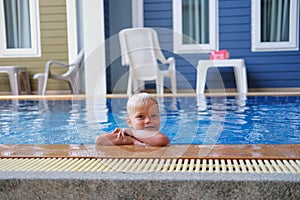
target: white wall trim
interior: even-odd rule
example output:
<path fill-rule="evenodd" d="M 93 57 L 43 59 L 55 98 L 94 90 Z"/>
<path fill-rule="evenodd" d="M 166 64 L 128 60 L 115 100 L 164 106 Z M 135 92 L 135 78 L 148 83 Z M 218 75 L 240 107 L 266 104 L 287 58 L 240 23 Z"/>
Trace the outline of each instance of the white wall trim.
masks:
<path fill-rule="evenodd" d="M 76 5 L 76 1 L 72 0 L 66 0 L 67 18 L 67 22 L 68 40 L 68 53 L 69 63 L 71 63 L 76 58 L 78 51 L 78 46 L 77 39 L 78 41 L 77 28 L 77 16 Z"/>
<path fill-rule="evenodd" d="M 143 4 L 144 0 L 132 0 L 132 27 L 136 28 L 140 27 L 144 27 L 144 11 Z"/>
<path fill-rule="evenodd" d="M 103 0 L 82 0 L 83 26 L 83 38 L 85 57 L 85 89 L 87 97 L 101 97 L 106 95 L 106 73 L 105 52 L 105 48 L 104 41 L 105 43 L 104 26 L 104 4 Z"/>

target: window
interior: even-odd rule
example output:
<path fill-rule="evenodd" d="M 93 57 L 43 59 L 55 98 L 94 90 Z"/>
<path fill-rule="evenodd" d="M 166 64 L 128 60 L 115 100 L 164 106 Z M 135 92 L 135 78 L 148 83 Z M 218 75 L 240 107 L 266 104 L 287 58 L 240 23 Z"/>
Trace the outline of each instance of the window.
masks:
<path fill-rule="evenodd" d="M 40 37 L 38 0 L 0 0 L 0 57 L 29 57 L 40 56 Z"/>
<path fill-rule="evenodd" d="M 179 53 L 203 53 L 218 49 L 218 11 L 217 0 L 173 0 L 173 22 L 174 34 L 173 38 L 174 48 L 174 52 Z"/>
<path fill-rule="evenodd" d="M 252 51 L 281 51 L 298 50 L 298 34 L 299 30 L 298 27 L 299 19 L 298 0 L 252 0 Z"/>

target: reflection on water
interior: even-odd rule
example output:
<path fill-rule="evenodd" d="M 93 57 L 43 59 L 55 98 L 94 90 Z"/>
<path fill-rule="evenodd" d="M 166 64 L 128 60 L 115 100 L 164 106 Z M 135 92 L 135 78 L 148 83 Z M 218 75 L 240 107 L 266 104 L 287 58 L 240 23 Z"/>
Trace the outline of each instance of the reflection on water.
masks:
<path fill-rule="evenodd" d="M 269 144 L 274 143 L 300 143 L 300 97 L 247 97 L 243 96 L 229 97 L 214 97 L 196 96 L 194 97 L 174 97 L 158 98 L 161 114 L 161 131 L 169 136 L 172 144 L 242 144 L 265 143 Z M 96 136 L 113 130 L 117 127 L 127 127 L 126 118 L 126 106 L 127 98 L 100 98 L 96 99 L 79 100 L 75 99 L 71 100 L 4 100 L 0 101 L 0 141 L 1 144 L 81 144 L 93 144 Z"/>

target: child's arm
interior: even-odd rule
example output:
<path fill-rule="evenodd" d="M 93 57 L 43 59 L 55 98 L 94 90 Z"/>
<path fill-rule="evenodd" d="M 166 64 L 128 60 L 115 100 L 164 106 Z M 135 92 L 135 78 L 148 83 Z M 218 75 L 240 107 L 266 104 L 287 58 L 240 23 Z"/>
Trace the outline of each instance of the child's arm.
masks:
<path fill-rule="evenodd" d="M 112 145 L 130 145 L 134 144 L 134 138 L 129 136 L 130 137 L 126 137 L 123 133 L 122 135 L 122 129 L 118 128 L 117 128 L 111 133 L 109 133 L 98 136 L 95 141 L 96 145 L 101 145 L 105 146 Z"/>
<path fill-rule="evenodd" d="M 127 134 L 128 135 L 133 137 L 137 140 L 143 143 L 147 144 L 151 146 L 165 146 L 169 144 L 169 142 L 170 142 L 168 137 L 162 133 L 161 133 L 158 131 L 140 130 L 136 130 L 125 128 L 121 130 L 123 131 L 122 132 Z"/>
<path fill-rule="evenodd" d="M 165 146 L 169 144 L 169 138 L 165 135 L 161 133 L 158 131 L 136 130 L 129 129 L 125 128 L 124 129 L 116 128 L 112 133 L 106 134 L 101 135 L 96 138 L 96 145 L 131 145 L 135 144 L 138 145 L 142 145 L 143 143 L 152 146 Z"/>

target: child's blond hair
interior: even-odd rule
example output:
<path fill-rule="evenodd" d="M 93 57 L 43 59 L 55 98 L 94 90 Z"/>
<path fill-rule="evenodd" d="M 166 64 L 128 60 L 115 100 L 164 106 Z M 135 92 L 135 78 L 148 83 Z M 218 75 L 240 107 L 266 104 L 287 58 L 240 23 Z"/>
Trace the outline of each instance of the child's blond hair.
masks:
<path fill-rule="evenodd" d="M 156 98 L 147 93 L 138 93 L 129 98 L 128 102 L 127 103 L 127 110 L 128 116 L 131 112 L 132 114 L 135 110 L 135 108 L 136 106 L 147 105 L 148 102 L 155 102 L 153 103 L 158 104 Z"/>

